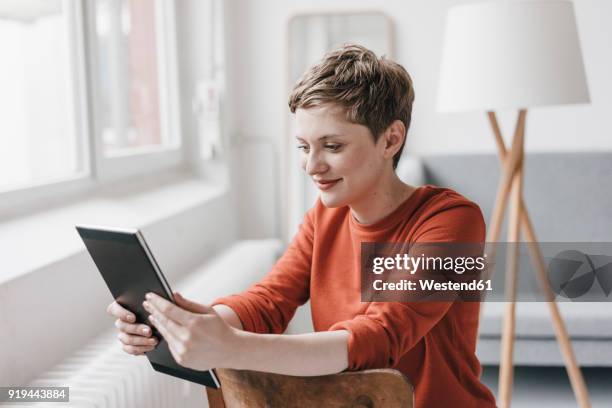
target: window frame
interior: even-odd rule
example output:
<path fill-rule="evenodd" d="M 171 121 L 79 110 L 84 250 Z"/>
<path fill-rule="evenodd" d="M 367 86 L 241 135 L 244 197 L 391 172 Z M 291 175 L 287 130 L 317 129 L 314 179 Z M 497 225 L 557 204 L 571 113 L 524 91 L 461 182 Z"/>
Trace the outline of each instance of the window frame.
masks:
<path fill-rule="evenodd" d="M 48 203 L 48 199 L 70 196 L 76 191 L 89 190 L 93 183 L 91 171 L 91 139 L 90 135 L 91 123 L 91 116 L 87 92 L 88 82 L 83 15 L 83 0 L 76 1 L 62 0 L 62 7 L 66 12 L 69 23 L 65 33 L 69 42 L 71 61 L 71 71 L 74 75 L 76 81 L 70 81 L 69 96 L 74 103 L 71 107 L 72 129 L 76 134 L 76 142 L 79 153 L 78 159 L 81 164 L 81 171 L 69 176 L 37 182 L 0 192 L 0 217 L 3 218 L 44 207 Z"/>
<path fill-rule="evenodd" d="M 150 178 L 164 170 L 187 170 L 186 148 L 188 144 L 182 132 L 176 30 L 176 5 L 174 0 L 154 0 L 156 9 L 156 39 L 158 46 L 158 66 L 160 82 L 160 127 L 178 140 L 174 146 L 148 146 L 111 157 L 104 157 L 100 133 L 97 123 L 99 104 L 95 83 L 97 50 L 95 46 L 95 6 L 85 0 L 62 0 L 62 6 L 68 14 L 69 21 L 67 32 L 70 50 L 72 71 L 76 80 L 70 82 L 70 96 L 74 102 L 71 110 L 73 131 L 76 133 L 82 172 L 58 179 L 47 180 L 0 192 L 0 221 L 44 209 L 52 205 L 60 205 L 95 191 L 105 186 L 119 181 Z"/>
<path fill-rule="evenodd" d="M 85 7 L 89 69 L 90 108 L 93 114 L 93 123 L 91 134 L 93 148 L 91 154 L 93 161 L 92 171 L 98 181 L 107 182 L 149 174 L 155 171 L 177 168 L 184 165 L 185 157 L 184 149 L 186 144 L 182 137 L 180 101 L 178 74 L 178 60 L 176 42 L 175 17 L 176 13 L 174 0 L 154 0 L 155 16 L 159 92 L 160 110 L 160 128 L 164 135 L 175 138 L 177 142 L 170 146 L 145 146 L 141 148 L 134 148 L 108 156 L 104 154 L 100 123 L 95 119 L 100 117 L 101 106 L 96 84 L 98 52 L 96 41 L 95 5 L 86 2 Z"/>

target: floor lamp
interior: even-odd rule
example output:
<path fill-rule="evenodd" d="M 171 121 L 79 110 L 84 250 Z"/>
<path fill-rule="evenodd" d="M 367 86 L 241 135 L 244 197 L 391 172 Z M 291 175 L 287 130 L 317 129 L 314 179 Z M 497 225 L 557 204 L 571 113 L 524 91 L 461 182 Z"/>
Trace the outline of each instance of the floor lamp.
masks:
<path fill-rule="evenodd" d="M 510 200 L 507 242 L 519 242 L 522 234 L 529 249 L 529 254 L 548 305 L 553 326 L 576 399 L 581 407 L 590 407 L 588 392 L 570 342 L 566 328 L 547 282 L 546 267 L 522 194 L 523 186 L 523 158 L 527 108 L 565 104 L 588 103 L 589 97 L 572 3 L 568 1 L 532 1 L 490 1 L 460 5 L 450 8 L 447 17 L 438 93 L 438 110 L 444 112 L 477 110 L 486 112 L 498 150 L 502 171 L 493 212 L 488 227 L 487 243 L 498 241 L 506 207 Z M 499 407 L 510 407 L 512 393 L 515 310 L 518 258 L 517 245 L 510 245 L 505 271 L 506 305 L 502 333 L 498 401 Z M 518 116 L 511 146 L 506 148 L 494 110 L 518 109 Z"/>

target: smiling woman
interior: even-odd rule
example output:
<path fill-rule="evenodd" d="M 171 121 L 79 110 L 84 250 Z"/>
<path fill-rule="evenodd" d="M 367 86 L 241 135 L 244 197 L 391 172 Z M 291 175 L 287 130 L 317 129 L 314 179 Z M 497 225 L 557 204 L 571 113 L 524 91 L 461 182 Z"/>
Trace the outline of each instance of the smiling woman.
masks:
<path fill-rule="evenodd" d="M 394 22 L 389 16 L 380 11 L 355 9 L 351 10 L 298 13 L 288 21 L 287 30 L 286 77 L 287 75 L 286 93 L 290 94 L 294 86 L 306 71 L 320 59 L 323 54 L 338 48 L 347 43 L 357 43 L 369 49 L 378 55 L 393 59 L 395 46 L 394 29 Z M 279 226 L 282 240 L 287 244 L 296 232 L 305 212 L 317 201 L 320 191 L 307 174 L 300 170 L 301 152 L 296 149 L 292 139 L 296 134 L 295 117 L 289 110 L 285 116 L 284 131 L 279 141 L 282 154 L 279 155 L 279 165 L 281 170 L 279 176 L 279 207 L 281 214 Z"/>
<path fill-rule="evenodd" d="M 475 351 L 479 303 L 455 302 L 362 302 L 361 283 L 361 242 L 437 243 L 483 242 L 485 235 L 484 221 L 479 206 L 452 190 L 429 185 L 417 187 L 404 184 L 395 173 L 409 126 L 414 94 L 410 76 L 399 64 L 376 55 L 362 46 L 348 44 L 328 54 L 317 64 L 310 68 L 296 85 L 288 103 L 296 117 L 298 146 L 304 171 L 312 178 L 320 191 L 319 199 L 306 214 L 298 232 L 284 254 L 264 278 L 242 293 L 217 299 L 212 306 L 196 304 L 179 296 L 175 305 L 154 296 L 148 297 L 145 305 L 153 317 L 150 321 L 168 341 L 177 362 L 188 367 L 202 370 L 214 367 L 242 369 L 302 376 L 313 376 L 375 368 L 394 368 L 407 376 L 414 386 L 417 407 L 459 406 L 490 407 L 495 406 L 492 394 L 479 380 L 481 370 Z M 283 335 L 297 307 L 310 300 L 315 333 Z M 136 355 L 155 347 L 142 338 L 134 324 L 121 338 L 127 351 Z M 108 311 L 125 320 L 126 312 L 115 305 Z"/>
<path fill-rule="evenodd" d="M 328 207 L 350 206 L 359 222 L 368 224 L 377 221 L 377 215 L 390 211 L 412 193 L 413 188 L 402 183 L 394 171 L 400 159 L 410 123 L 414 93 L 411 78 L 402 66 L 385 58 L 378 59 L 371 51 L 356 45 L 348 45 L 328 54 L 325 59 L 308 70 L 296 84 L 289 101 L 290 111 L 296 115 L 296 130 L 300 148 L 303 152 L 301 159 L 302 168 L 315 182 L 321 193 L 320 199 Z M 392 166 L 385 165 L 386 161 L 391 161 Z"/>
<path fill-rule="evenodd" d="M 404 144 L 406 126 L 399 120 L 394 121 L 388 128 L 385 137 L 380 137 L 377 142 L 368 127 L 357 123 L 347 122 L 344 108 L 336 104 L 326 104 L 318 106 L 296 109 L 296 120 L 299 144 L 298 148 L 302 151 L 301 164 L 306 174 L 312 178 L 320 192 L 320 199 L 328 207 L 338 207 L 350 205 L 358 221 L 368 224 L 376 221 L 377 214 L 384 207 L 390 208 L 396 206 L 397 196 L 392 197 L 386 192 L 391 191 L 400 195 L 400 201 L 411 193 L 413 189 L 400 181 L 393 170 L 384 165 L 384 161 L 398 157 Z"/>

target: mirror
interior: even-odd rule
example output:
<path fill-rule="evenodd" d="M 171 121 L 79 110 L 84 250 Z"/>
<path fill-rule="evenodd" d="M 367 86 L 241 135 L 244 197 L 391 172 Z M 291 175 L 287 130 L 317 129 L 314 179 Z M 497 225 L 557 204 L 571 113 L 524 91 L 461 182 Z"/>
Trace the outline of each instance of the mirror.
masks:
<path fill-rule="evenodd" d="M 382 12 L 356 12 L 346 13 L 306 14 L 297 15 L 289 20 L 287 32 L 287 79 L 288 83 L 286 97 L 290 94 L 292 87 L 306 70 L 326 53 L 348 42 L 360 44 L 372 50 L 379 56 L 384 55 L 393 59 L 393 46 L 394 42 L 392 20 Z M 303 218 L 304 213 L 312 206 L 318 195 L 318 190 L 300 167 L 299 152 L 296 148 L 293 114 L 287 113 L 285 131 L 281 143 L 281 186 L 280 190 L 282 219 L 281 223 L 284 242 L 288 242 L 295 233 Z"/>

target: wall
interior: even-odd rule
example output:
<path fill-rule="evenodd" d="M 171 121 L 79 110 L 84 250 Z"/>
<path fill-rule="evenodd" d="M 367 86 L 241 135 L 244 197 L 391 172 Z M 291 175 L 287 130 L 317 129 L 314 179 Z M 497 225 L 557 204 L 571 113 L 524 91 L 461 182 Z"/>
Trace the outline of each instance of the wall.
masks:
<path fill-rule="evenodd" d="M 415 81 L 416 97 L 412 127 L 405 152 L 416 154 L 456 153 L 469 152 L 495 152 L 495 146 L 483 113 L 439 114 L 435 111 L 435 99 L 446 9 L 452 5 L 466 2 L 458 0 L 381 0 L 377 1 L 355 0 L 313 0 L 306 3 L 296 0 L 227 0 L 225 4 L 227 29 L 228 77 L 232 84 L 230 109 L 233 115 L 232 134 L 235 140 L 271 140 L 276 147 L 283 134 L 283 120 L 288 110 L 286 105 L 287 91 L 284 84 L 286 23 L 290 15 L 304 11 L 369 9 L 381 10 L 391 16 L 395 24 L 397 60 L 407 68 Z M 574 4 L 592 101 L 592 105 L 543 108 L 535 109 L 528 115 L 526 151 L 591 151 L 612 150 L 612 123 L 608 117 L 612 110 L 612 80 L 607 73 L 612 71 L 612 28 L 603 18 L 612 14 L 612 2 L 604 0 L 576 0 Z M 251 189 L 248 195 L 243 195 L 240 200 L 249 204 L 240 208 L 260 215 L 243 227 L 243 234 L 250 237 L 267 237 L 278 232 L 278 205 L 273 194 L 263 194 L 257 189 Z M 250 185 L 277 180 L 273 163 L 258 161 L 256 155 L 249 155 L 251 162 L 244 163 L 239 176 L 243 183 Z M 514 112 L 503 112 L 500 116 L 502 129 L 506 135 L 513 129 Z M 268 152 L 271 148 L 261 143 L 258 151 Z"/>

